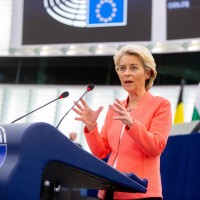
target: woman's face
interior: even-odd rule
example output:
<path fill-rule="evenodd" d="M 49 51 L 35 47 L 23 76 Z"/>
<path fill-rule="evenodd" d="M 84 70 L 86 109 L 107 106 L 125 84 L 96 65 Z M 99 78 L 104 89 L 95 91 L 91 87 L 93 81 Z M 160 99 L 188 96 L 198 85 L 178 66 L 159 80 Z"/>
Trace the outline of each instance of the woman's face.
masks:
<path fill-rule="evenodd" d="M 145 89 L 145 81 L 150 78 L 150 72 L 145 71 L 144 69 L 141 61 L 137 56 L 133 55 L 123 55 L 120 60 L 118 66 L 116 66 L 116 70 L 122 85 L 125 90 L 129 92 L 137 92 L 144 91 Z"/>

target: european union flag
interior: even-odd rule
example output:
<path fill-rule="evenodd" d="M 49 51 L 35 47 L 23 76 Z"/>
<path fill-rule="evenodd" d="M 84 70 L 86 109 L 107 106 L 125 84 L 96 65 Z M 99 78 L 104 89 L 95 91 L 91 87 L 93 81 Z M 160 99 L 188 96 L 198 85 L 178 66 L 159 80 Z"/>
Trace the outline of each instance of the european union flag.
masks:
<path fill-rule="evenodd" d="M 87 23 L 88 27 L 94 27 L 113 26 L 122 26 L 126 25 L 127 19 L 127 0 L 88 0 L 88 10 Z"/>

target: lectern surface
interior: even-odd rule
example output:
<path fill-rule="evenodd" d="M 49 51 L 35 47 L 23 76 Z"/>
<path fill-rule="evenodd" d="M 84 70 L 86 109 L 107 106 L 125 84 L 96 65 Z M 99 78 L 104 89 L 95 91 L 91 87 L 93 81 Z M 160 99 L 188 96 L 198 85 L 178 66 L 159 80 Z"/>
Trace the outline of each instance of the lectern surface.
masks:
<path fill-rule="evenodd" d="M 133 174 L 124 174 L 107 165 L 106 163 L 93 156 L 88 152 L 78 146 L 71 141 L 63 134 L 54 127 L 46 123 L 40 122 L 39 123 L 21 124 L 9 124 L 1 125 L 1 129 L 5 132 L 4 136 L 6 139 L 4 143 L 6 146 L 6 155 L 5 160 L 0 168 L 0 200 L 40 200 L 41 184 L 43 180 L 55 181 L 70 187 L 76 187 L 92 189 L 111 189 L 117 191 L 138 192 L 145 193 L 147 189 L 147 179 L 141 179 Z"/>

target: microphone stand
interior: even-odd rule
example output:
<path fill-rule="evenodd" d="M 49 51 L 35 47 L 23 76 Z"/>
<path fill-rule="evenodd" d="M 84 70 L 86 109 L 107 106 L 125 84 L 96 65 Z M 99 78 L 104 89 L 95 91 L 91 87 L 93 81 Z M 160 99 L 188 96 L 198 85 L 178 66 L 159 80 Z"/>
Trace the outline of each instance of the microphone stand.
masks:
<path fill-rule="evenodd" d="M 94 84 L 90 83 L 87 87 L 87 89 L 83 94 L 76 102 L 78 103 L 83 96 L 88 92 L 93 90 L 94 88 Z M 73 105 L 66 113 L 62 118 L 56 127 L 58 129 L 59 126 L 68 113 L 70 112 L 75 105 L 74 103 Z"/>
<path fill-rule="evenodd" d="M 14 123 L 19 120 L 32 113 L 36 111 L 49 104 L 59 99 L 59 97 L 50 102 L 32 111 L 28 113 L 13 121 L 10 123 Z"/>
<path fill-rule="evenodd" d="M 70 94 L 66 91 L 64 92 L 60 95 L 60 96 L 53 100 L 38 108 L 22 116 L 11 122 L 11 124 L 14 123 L 19 120 L 32 113 L 44 107 L 45 106 L 46 106 L 51 103 L 59 99 L 61 99 L 66 97 Z"/>
<path fill-rule="evenodd" d="M 61 119 L 57 126 L 56 125 L 57 130 L 63 120 L 66 116 L 72 109 L 75 105 L 74 103 L 73 105 L 65 114 Z M 89 91 L 87 89 L 82 96 L 78 99 L 77 104 L 83 96 Z"/>

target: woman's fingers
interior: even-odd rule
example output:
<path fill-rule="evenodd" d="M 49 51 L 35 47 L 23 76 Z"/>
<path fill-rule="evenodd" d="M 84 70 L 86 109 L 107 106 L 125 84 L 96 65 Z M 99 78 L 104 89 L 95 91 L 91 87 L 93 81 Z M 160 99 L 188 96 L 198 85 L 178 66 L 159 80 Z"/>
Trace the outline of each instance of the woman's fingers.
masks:
<path fill-rule="evenodd" d="M 121 100 L 120 102 L 117 98 L 116 101 L 114 103 L 115 106 L 122 111 L 125 111 L 126 109 L 122 103 L 121 104 Z"/>
<path fill-rule="evenodd" d="M 75 101 L 74 102 L 74 103 L 78 109 L 82 111 L 84 109 L 80 104 Z"/>
<path fill-rule="evenodd" d="M 81 115 L 81 111 L 75 108 L 71 109 L 79 115 Z"/>
<path fill-rule="evenodd" d="M 88 109 L 89 108 L 85 101 L 81 98 L 80 100 L 82 104 L 84 107 L 84 108 Z"/>
<path fill-rule="evenodd" d="M 105 107 L 101 106 L 97 109 L 98 114 L 99 113 L 100 115 L 100 113 L 103 109 Z"/>

